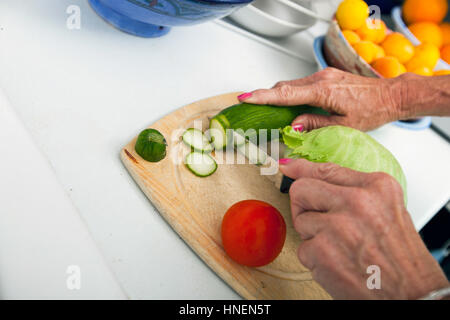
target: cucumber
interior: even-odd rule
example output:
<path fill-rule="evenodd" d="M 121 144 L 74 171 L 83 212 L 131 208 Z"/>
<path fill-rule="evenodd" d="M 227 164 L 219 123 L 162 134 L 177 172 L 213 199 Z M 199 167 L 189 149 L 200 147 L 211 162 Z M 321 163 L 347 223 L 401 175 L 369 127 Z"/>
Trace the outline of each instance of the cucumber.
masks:
<path fill-rule="evenodd" d="M 215 148 L 219 150 L 224 148 L 230 140 L 230 137 L 226 135 L 227 129 L 231 129 L 235 130 L 240 129 L 246 133 L 246 138 L 250 138 L 259 135 L 259 130 L 266 129 L 268 141 L 272 138 L 271 133 L 272 129 L 278 130 L 290 124 L 299 115 L 307 113 L 314 114 L 329 115 L 329 113 L 319 108 L 306 105 L 287 107 L 283 107 L 264 105 L 258 105 L 243 103 L 226 108 L 211 119 L 210 124 L 211 135 Z"/>
<path fill-rule="evenodd" d="M 209 154 L 196 151 L 193 151 L 186 156 L 185 160 L 185 164 L 190 171 L 199 177 L 205 177 L 209 176 L 214 173 L 217 169 L 217 163 Z"/>
<path fill-rule="evenodd" d="M 250 164 L 260 165 L 264 165 L 266 163 L 267 159 L 267 153 L 256 145 L 251 142 L 247 141 L 245 143 L 240 145 L 236 146 L 236 150 L 242 154 L 248 159 Z"/>
<path fill-rule="evenodd" d="M 241 130 L 233 130 L 233 142 L 235 147 L 241 146 L 247 142 L 245 135 L 244 137 L 244 132 Z"/>
<path fill-rule="evenodd" d="M 193 128 L 188 128 L 185 132 L 182 137 L 183 141 L 188 145 L 194 149 L 198 151 L 206 152 L 210 152 L 213 150 L 213 146 L 211 144 L 209 140 L 206 136 L 201 130 Z"/>
<path fill-rule="evenodd" d="M 224 149 L 226 147 L 228 138 L 226 132 L 226 127 L 223 126 L 221 122 L 219 122 L 217 118 L 213 118 L 210 122 L 210 133 L 211 139 L 215 149 L 218 150 Z"/>
<path fill-rule="evenodd" d="M 158 131 L 154 129 L 146 129 L 141 132 L 138 137 L 135 146 L 135 150 L 141 157 L 147 161 L 152 162 L 157 162 L 165 158 L 166 152 L 167 143 L 163 135 Z"/>

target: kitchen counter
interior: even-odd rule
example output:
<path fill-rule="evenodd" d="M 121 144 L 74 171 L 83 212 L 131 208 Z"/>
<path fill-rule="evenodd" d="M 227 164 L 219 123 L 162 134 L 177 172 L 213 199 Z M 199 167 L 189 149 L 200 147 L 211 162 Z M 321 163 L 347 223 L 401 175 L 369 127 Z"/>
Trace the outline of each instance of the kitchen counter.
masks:
<path fill-rule="evenodd" d="M 0 144 L 4 149 L 0 162 L 0 299 L 122 299 L 126 297 L 101 254 L 81 217 L 60 184 L 50 165 L 39 149 L 11 106 L 6 97 L 0 89 Z"/>
<path fill-rule="evenodd" d="M 41 151 L 47 159 L 60 184 L 89 230 L 107 264 L 126 295 L 131 298 L 184 299 L 238 299 L 238 295 L 215 275 L 189 248 L 160 216 L 128 174 L 118 158 L 120 149 L 150 123 L 186 104 L 207 97 L 223 93 L 272 86 L 277 80 L 298 78 L 313 73 L 316 69 L 314 63 L 300 60 L 248 39 L 213 22 L 187 28 L 175 28 L 165 37 L 157 39 L 141 39 L 117 31 L 95 15 L 85 1 L 30 0 L 26 1 L 2 0 L 0 6 L 0 85 Z M 412 132 L 389 125 L 371 133 L 394 153 L 404 167 L 409 183 L 409 208 L 417 228 L 421 228 L 450 197 L 450 146 L 431 130 Z M 80 31 L 66 29 L 66 8 L 73 4 L 81 6 L 82 23 Z M 0 196 L 10 192 L 0 179 Z M 0 279 L 4 274 L 4 267 L 0 266 Z M 57 223 L 48 228 L 60 228 Z M 16 241 L 30 241 L 25 238 Z"/>

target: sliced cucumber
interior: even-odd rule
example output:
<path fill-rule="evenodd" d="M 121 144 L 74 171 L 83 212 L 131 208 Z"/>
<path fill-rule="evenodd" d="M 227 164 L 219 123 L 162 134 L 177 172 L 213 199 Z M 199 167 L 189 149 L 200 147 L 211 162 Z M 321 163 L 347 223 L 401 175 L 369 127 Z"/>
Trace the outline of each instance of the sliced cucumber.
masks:
<path fill-rule="evenodd" d="M 209 140 L 206 136 L 201 130 L 193 128 L 188 128 L 185 132 L 182 137 L 182 138 L 185 143 L 193 148 L 198 151 L 209 152 L 213 151 L 213 147 L 211 144 Z"/>
<path fill-rule="evenodd" d="M 225 148 L 226 147 L 228 138 L 226 132 L 226 127 L 220 122 L 218 118 L 212 118 L 210 122 L 210 135 L 215 149 L 217 150 L 221 150 Z"/>
<path fill-rule="evenodd" d="M 201 177 L 205 177 L 209 176 L 215 172 L 217 168 L 217 164 L 215 160 L 208 154 L 195 151 L 188 154 L 185 159 L 185 164 L 189 170 L 197 176 Z"/>
<path fill-rule="evenodd" d="M 251 142 L 247 141 L 245 143 L 236 147 L 236 150 L 242 154 L 248 159 L 251 164 L 259 165 L 263 165 L 266 163 L 267 159 L 267 153 L 256 145 Z"/>
<path fill-rule="evenodd" d="M 244 135 L 242 130 L 233 130 L 233 139 L 234 145 L 235 147 L 240 146 L 246 143 L 246 139 Z"/>

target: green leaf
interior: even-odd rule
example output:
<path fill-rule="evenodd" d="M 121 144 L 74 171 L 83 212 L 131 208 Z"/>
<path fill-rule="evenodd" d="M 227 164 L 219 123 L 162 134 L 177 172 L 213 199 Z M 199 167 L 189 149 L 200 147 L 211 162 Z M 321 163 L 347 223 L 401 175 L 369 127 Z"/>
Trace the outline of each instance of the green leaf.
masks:
<path fill-rule="evenodd" d="M 362 172 L 384 172 L 390 174 L 399 182 L 403 189 L 406 203 L 406 179 L 400 165 L 391 152 L 367 134 L 352 128 L 341 126 L 331 126 L 300 133 L 287 126 L 282 131 L 284 143 L 293 151 L 289 154 L 289 158 L 303 158 L 315 162 L 331 162 L 347 168 Z"/>

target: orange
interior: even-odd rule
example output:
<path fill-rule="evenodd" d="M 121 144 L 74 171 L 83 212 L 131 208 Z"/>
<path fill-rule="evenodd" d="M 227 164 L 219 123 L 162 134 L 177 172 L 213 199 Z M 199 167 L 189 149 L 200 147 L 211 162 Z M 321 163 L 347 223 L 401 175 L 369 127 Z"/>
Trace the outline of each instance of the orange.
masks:
<path fill-rule="evenodd" d="M 336 12 L 336 18 L 338 23 L 342 30 L 348 29 L 351 30 L 355 30 L 361 27 L 369 16 L 369 10 L 368 6 L 364 1 L 360 0 L 343 0 L 339 5 Z"/>
<path fill-rule="evenodd" d="M 443 45 L 445 45 L 450 44 L 450 23 L 446 22 L 445 22 L 440 25 L 441 33 L 442 33 Z"/>
<path fill-rule="evenodd" d="M 440 53 L 439 49 L 435 46 L 429 43 L 425 43 L 415 47 L 415 51 L 414 55 L 412 59 L 405 64 L 407 71 L 412 72 L 417 69 L 423 67 L 433 70 L 437 63 L 440 57 Z"/>
<path fill-rule="evenodd" d="M 433 70 L 425 66 L 421 66 L 423 67 L 419 67 L 413 70 L 408 70 L 408 72 L 411 72 L 419 75 L 426 76 L 433 76 Z"/>
<path fill-rule="evenodd" d="M 419 22 L 409 25 L 409 29 L 422 44 L 427 42 L 436 45 L 439 49 L 442 45 L 443 39 L 441 30 L 437 24 L 430 22 Z"/>
<path fill-rule="evenodd" d="M 385 53 L 383 48 L 380 46 L 376 44 L 373 44 L 374 48 L 374 61 L 383 57 L 385 57 Z"/>
<path fill-rule="evenodd" d="M 434 72 L 434 76 L 450 75 L 450 70 L 439 70 Z"/>
<path fill-rule="evenodd" d="M 362 40 L 370 41 L 375 43 L 379 43 L 383 41 L 386 35 L 386 31 L 387 29 L 385 23 L 379 19 L 370 19 L 370 18 L 366 20 L 366 22 L 360 28 L 356 30 L 357 34 L 359 35 Z"/>
<path fill-rule="evenodd" d="M 390 78 L 396 77 L 406 72 L 406 71 L 405 67 L 401 64 L 397 58 L 386 56 L 388 57 L 384 57 L 377 60 L 372 63 L 372 67 L 382 75 L 383 77 Z"/>
<path fill-rule="evenodd" d="M 388 30 L 386 25 L 384 21 L 380 20 L 379 21 L 380 25 L 377 28 L 377 38 L 375 41 L 375 43 L 381 43 L 386 38 L 387 34 L 387 30 Z"/>
<path fill-rule="evenodd" d="M 349 43 L 351 45 L 352 45 L 360 41 L 361 40 L 358 34 L 355 32 L 351 30 L 343 30 L 342 33 L 344 37 Z"/>
<path fill-rule="evenodd" d="M 441 58 L 445 61 L 450 64 L 450 44 L 447 44 L 441 48 L 441 53 L 440 51 Z"/>
<path fill-rule="evenodd" d="M 370 64 L 374 59 L 375 57 L 376 50 L 373 43 L 369 41 L 361 41 L 354 44 L 353 47 L 359 56 L 365 61 Z"/>
<path fill-rule="evenodd" d="M 446 15 L 448 9 L 448 5 L 447 0 L 406 0 L 403 5 L 402 12 L 403 10 L 403 16 L 408 25 L 409 24 L 419 22 L 432 22 L 439 23 L 443 20 Z"/>
<path fill-rule="evenodd" d="M 414 53 L 414 47 L 410 41 L 405 37 L 401 33 L 395 32 L 388 35 L 382 43 L 381 45 L 384 50 L 386 55 L 394 57 L 398 59 L 400 63 L 405 63 L 413 57 Z"/>

